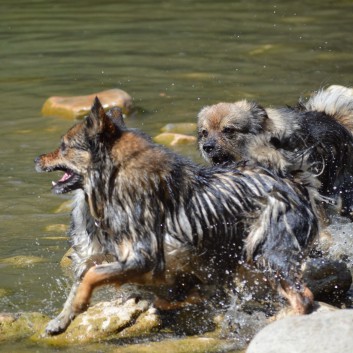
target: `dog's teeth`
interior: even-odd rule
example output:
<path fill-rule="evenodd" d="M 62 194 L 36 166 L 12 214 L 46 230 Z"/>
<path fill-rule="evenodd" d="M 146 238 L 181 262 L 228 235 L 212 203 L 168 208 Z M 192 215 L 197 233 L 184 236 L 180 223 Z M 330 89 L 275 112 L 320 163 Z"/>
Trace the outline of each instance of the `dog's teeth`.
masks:
<path fill-rule="evenodd" d="M 52 186 L 55 186 L 57 183 L 53 181 L 52 182 Z"/>

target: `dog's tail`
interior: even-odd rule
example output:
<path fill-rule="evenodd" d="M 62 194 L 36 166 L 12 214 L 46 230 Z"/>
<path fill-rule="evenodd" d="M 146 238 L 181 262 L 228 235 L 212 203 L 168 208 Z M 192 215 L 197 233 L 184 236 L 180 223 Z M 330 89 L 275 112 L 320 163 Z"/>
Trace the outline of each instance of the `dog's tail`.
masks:
<path fill-rule="evenodd" d="M 332 117 L 337 121 L 348 129 L 353 134 L 353 88 L 349 88 L 342 86 L 336 85 L 332 85 L 326 89 L 322 89 L 312 94 L 310 98 L 306 102 L 300 101 L 299 106 L 303 109 L 307 111 L 313 111 L 322 112 Z"/>

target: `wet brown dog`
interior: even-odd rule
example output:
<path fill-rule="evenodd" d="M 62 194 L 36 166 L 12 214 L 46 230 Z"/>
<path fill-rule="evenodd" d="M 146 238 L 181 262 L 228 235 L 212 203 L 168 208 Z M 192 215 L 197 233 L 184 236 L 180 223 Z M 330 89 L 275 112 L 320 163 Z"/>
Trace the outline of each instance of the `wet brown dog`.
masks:
<path fill-rule="evenodd" d="M 35 162 L 37 172 L 64 171 L 64 176 L 53 185 L 52 191 L 58 194 L 75 191 L 70 237 L 74 251 L 75 280 L 68 298 L 61 313 L 49 323 L 46 329 L 48 334 L 56 334 L 65 330 L 75 316 L 87 308 L 93 291 L 98 286 L 109 284 L 139 283 L 157 287 L 161 285 L 175 286 L 180 285 L 191 275 L 203 283 L 224 283 L 234 272 L 239 262 L 245 261 L 256 264 L 275 284 L 297 313 L 306 313 L 310 311 L 313 300 L 311 292 L 301 281 L 300 265 L 304 252 L 317 234 L 317 220 L 308 198 L 308 190 L 286 179 L 280 178 L 265 169 L 242 166 L 228 168 L 199 166 L 159 145 L 153 143 L 149 137 L 135 129 L 127 129 L 118 108 L 105 113 L 97 98 L 89 116 L 71 128 L 62 138 L 60 146 L 53 152 L 39 156 Z M 111 263 L 102 264 L 102 258 L 108 257 Z"/>
<path fill-rule="evenodd" d="M 310 169 L 317 177 L 321 184 L 319 190 L 322 195 L 335 200 L 342 214 L 353 218 L 353 136 L 351 132 L 353 128 L 353 95 L 350 89 L 338 86 L 334 86 L 328 89 L 317 92 L 305 103 L 300 104 L 294 108 L 265 109 L 257 103 L 244 100 L 233 103 L 220 103 L 202 108 L 198 116 L 198 139 L 199 149 L 204 159 L 214 164 L 219 164 L 245 160 L 259 164 L 275 170 L 285 176 L 290 176 L 292 171 L 301 169 L 301 160 L 304 154 L 309 156 Z"/>

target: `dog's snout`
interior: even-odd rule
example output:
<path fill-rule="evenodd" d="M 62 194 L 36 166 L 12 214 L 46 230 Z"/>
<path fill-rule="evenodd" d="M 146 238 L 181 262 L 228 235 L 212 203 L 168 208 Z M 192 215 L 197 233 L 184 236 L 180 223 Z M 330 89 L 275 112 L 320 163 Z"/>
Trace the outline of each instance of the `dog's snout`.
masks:
<path fill-rule="evenodd" d="M 207 142 L 203 145 L 203 150 L 207 153 L 211 153 L 215 148 L 215 143 L 211 141 Z"/>
<path fill-rule="evenodd" d="M 38 172 L 42 172 L 43 170 L 41 163 L 41 159 L 42 155 L 39 156 L 34 159 L 35 169 Z"/>

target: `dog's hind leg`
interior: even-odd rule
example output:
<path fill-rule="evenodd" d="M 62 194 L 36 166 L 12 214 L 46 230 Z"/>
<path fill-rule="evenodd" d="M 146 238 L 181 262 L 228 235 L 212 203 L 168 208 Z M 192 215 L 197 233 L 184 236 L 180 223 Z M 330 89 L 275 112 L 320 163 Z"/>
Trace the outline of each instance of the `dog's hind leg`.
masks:
<path fill-rule="evenodd" d="M 279 285 L 279 291 L 288 301 L 292 307 L 293 313 L 298 314 L 307 314 L 311 313 L 313 309 L 314 299 L 313 294 L 309 288 L 304 285 L 302 285 L 300 289 L 295 288 L 286 281 L 281 278 Z"/>

